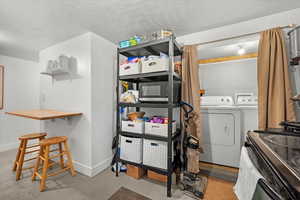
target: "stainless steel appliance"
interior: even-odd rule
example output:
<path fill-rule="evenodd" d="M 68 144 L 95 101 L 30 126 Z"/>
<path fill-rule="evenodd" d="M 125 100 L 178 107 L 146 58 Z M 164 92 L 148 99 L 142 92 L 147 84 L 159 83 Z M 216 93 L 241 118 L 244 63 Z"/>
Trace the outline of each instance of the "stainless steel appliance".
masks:
<path fill-rule="evenodd" d="M 280 195 L 272 188 L 270 187 L 265 179 L 259 179 L 257 183 L 256 187 L 252 200 L 280 200 L 282 199 Z"/>
<path fill-rule="evenodd" d="M 258 131 L 248 132 L 246 145 L 250 159 L 264 178 L 264 184 L 267 188 L 268 196 L 272 199 L 293 200 L 300 199 L 300 135 L 292 132 L 288 132 L 283 129 L 272 129 L 265 131 Z"/>
<path fill-rule="evenodd" d="M 298 64 L 300 60 L 300 26 L 297 27 L 288 32 L 290 47 L 290 54 L 291 64 L 294 65 L 298 65 Z"/>
<path fill-rule="evenodd" d="M 144 102 L 168 102 L 168 97 L 169 91 L 168 86 L 168 82 L 164 81 L 159 81 L 161 82 L 144 82 L 140 83 L 139 88 L 139 101 Z M 180 97 L 180 82 L 178 82 L 174 81 L 173 92 L 173 100 L 174 102 L 178 102 Z"/>

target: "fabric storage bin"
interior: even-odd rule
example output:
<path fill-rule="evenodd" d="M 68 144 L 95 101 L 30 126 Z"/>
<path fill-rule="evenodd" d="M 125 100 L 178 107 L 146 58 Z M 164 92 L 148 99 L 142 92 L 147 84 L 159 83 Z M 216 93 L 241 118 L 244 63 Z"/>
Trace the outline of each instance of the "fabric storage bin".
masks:
<path fill-rule="evenodd" d="M 145 134 L 156 135 L 166 137 L 168 137 L 168 124 L 153 123 L 149 122 L 145 122 Z M 173 122 L 172 125 L 172 133 L 175 133 L 176 129 L 176 122 Z"/>
<path fill-rule="evenodd" d="M 168 149 L 168 143 L 166 142 L 161 141 L 144 139 L 143 142 L 143 164 L 146 165 L 155 167 L 163 169 L 167 169 L 167 161 L 168 155 L 167 157 Z M 173 146 L 172 144 L 172 148 L 173 150 Z M 173 156 L 173 152 L 172 150 L 172 154 Z"/>
<path fill-rule="evenodd" d="M 158 72 L 161 71 L 168 71 L 169 67 L 169 59 L 167 58 L 154 58 L 152 59 L 146 60 L 141 62 L 142 64 L 142 73 Z"/>
<path fill-rule="evenodd" d="M 136 138 L 121 136 L 120 141 L 121 139 L 120 146 L 120 158 L 124 160 L 129 161 L 136 163 L 141 163 L 142 161 L 142 139 L 140 138 Z"/>
<path fill-rule="evenodd" d="M 127 63 L 120 65 L 119 70 L 119 74 L 120 76 L 125 75 L 139 74 L 141 71 L 141 64 L 140 62 L 136 62 L 134 63 Z"/>
<path fill-rule="evenodd" d="M 124 121 L 123 119 L 122 124 L 122 131 L 127 132 L 138 133 L 143 134 L 144 132 L 145 125 L 144 122 L 127 121 Z"/>

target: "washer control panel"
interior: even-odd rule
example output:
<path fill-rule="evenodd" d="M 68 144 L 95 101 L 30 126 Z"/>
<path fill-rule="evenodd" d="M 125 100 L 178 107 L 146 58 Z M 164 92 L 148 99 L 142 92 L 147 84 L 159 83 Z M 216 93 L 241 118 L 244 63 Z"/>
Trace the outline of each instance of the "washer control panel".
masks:
<path fill-rule="evenodd" d="M 252 93 L 236 93 L 235 96 L 236 104 L 239 105 L 257 105 L 258 101 L 258 100 L 257 96 Z"/>
<path fill-rule="evenodd" d="M 201 105 L 206 106 L 230 106 L 234 105 L 234 102 L 232 97 L 230 96 L 202 96 L 204 97 L 200 97 L 200 101 Z"/>

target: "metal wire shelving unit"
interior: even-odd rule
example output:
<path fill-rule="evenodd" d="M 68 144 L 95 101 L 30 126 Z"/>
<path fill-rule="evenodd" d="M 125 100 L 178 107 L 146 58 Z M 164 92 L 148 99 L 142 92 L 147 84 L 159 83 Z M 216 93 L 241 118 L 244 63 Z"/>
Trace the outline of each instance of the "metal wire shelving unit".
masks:
<path fill-rule="evenodd" d="M 117 51 L 117 89 L 117 106 L 116 110 L 117 114 L 116 127 L 117 132 L 116 135 L 117 146 L 119 147 L 119 136 L 121 135 L 125 136 L 164 141 L 168 143 L 167 160 L 167 170 L 145 165 L 142 163 L 135 163 L 120 159 L 119 155 L 117 154 L 116 160 L 125 164 L 129 164 L 140 167 L 147 170 L 151 170 L 157 173 L 162 174 L 167 176 L 167 196 L 171 197 L 172 172 L 173 174 L 175 166 L 175 161 L 172 161 L 172 145 L 174 140 L 180 136 L 181 130 L 177 129 L 176 133 L 172 135 L 172 125 L 174 108 L 178 108 L 180 104 L 174 103 L 173 96 L 173 91 L 174 81 L 181 81 L 180 76 L 174 72 L 174 56 L 182 55 L 182 51 L 174 36 L 169 37 L 164 39 L 152 41 L 131 47 L 119 49 Z M 142 108 L 164 108 L 168 110 L 168 137 L 164 137 L 145 134 L 137 134 L 128 132 L 124 132 L 121 130 L 120 119 L 120 107 L 135 107 L 137 112 Z M 135 83 L 137 88 L 138 88 L 140 82 L 161 81 L 168 81 L 168 102 L 164 103 L 159 103 L 155 102 L 130 104 L 131 103 L 121 103 L 119 98 L 120 96 L 120 81 L 125 81 Z M 169 56 L 169 71 L 148 73 L 133 75 L 119 76 L 119 70 L 120 54 L 127 57 L 134 56 L 138 56 L 159 55 L 161 51 Z M 116 169 L 116 176 L 118 176 L 118 169 Z"/>

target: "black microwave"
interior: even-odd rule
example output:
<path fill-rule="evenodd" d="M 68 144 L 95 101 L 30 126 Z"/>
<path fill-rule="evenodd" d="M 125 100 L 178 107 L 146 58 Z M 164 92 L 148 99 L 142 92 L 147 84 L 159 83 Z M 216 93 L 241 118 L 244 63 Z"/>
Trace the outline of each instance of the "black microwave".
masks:
<path fill-rule="evenodd" d="M 168 98 L 169 88 L 168 90 L 169 85 L 167 81 L 162 81 L 160 82 L 144 82 L 139 84 L 139 101 L 144 102 L 168 102 Z M 174 81 L 173 86 L 173 102 L 179 102 L 180 100 L 180 94 L 181 86 L 180 82 L 176 81 Z"/>

